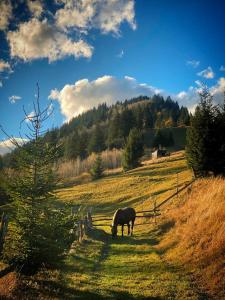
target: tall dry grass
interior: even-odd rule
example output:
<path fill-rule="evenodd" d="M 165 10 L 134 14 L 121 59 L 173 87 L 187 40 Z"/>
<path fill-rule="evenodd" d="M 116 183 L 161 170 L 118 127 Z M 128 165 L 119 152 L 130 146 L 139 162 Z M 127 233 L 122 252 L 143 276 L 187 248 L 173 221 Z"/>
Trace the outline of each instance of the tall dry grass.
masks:
<path fill-rule="evenodd" d="M 190 195 L 186 202 L 180 207 L 170 211 L 167 217 L 175 222 L 175 226 L 166 234 L 159 247 L 163 249 L 169 249 L 166 253 L 166 258 L 173 261 L 178 260 L 192 268 L 194 275 L 199 278 L 199 283 L 201 283 L 207 288 L 209 293 L 217 299 L 225 299 L 225 179 L 220 178 L 216 179 L 203 179 L 196 182 Z"/>
<path fill-rule="evenodd" d="M 93 165 L 95 161 L 97 154 L 93 153 L 91 155 L 86 158 L 87 159 L 82 160 L 78 157 L 76 160 L 72 160 L 63 162 L 60 162 L 57 166 L 57 170 L 58 174 L 61 178 L 65 178 L 78 176 L 82 174 L 82 173 L 89 172 Z M 122 154 L 122 150 L 114 149 L 110 150 L 106 150 L 101 153 L 101 156 L 103 164 L 104 169 L 114 169 L 120 167 L 121 167 Z"/>

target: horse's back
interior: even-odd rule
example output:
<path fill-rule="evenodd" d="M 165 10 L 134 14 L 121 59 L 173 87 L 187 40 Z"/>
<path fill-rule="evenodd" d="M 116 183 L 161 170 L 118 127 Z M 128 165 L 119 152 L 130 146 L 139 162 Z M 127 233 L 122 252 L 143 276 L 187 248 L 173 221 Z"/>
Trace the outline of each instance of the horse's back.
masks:
<path fill-rule="evenodd" d="M 118 209 L 115 213 L 113 218 L 114 222 L 113 223 L 115 222 L 119 224 L 124 224 L 130 221 L 134 221 L 136 216 L 136 213 L 134 209 L 130 207 L 128 207 L 126 208 Z"/>
<path fill-rule="evenodd" d="M 136 215 L 136 213 L 134 209 L 135 208 L 129 207 L 127 207 L 123 209 L 125 214 L 131 218 L 131 219 L 135 219 Z"/>

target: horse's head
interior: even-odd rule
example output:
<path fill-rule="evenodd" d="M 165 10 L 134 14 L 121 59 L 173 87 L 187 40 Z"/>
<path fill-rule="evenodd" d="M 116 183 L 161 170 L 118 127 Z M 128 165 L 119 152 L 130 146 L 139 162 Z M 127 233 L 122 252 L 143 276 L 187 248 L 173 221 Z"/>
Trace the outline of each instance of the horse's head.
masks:
<path fill-rule="evenodd" d="M 117 226 L 113 225 L 112 227 L 111 225 L 112 238 L 113 236 L 113 238 L 117 236 Z"/>

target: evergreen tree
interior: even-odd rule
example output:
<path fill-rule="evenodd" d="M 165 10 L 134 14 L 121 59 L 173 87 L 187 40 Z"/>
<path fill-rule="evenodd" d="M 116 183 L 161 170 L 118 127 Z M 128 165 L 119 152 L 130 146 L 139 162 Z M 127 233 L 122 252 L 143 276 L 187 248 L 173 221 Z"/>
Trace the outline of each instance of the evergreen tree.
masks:
<path fill-rule="evenodd" d="M 104 150 L 105 149 L 104 134 L 102 129 L 99 124 L 97 124 L 91 136 L 90 141 L 88 145 L 88 150 L 89 154 L 93 153 L 98 153 Z"/>
<path fill-rule="evenodd" d="M 132 110 L 125 107 L 121 114 L 121 129 L 122 135 L 125 139 L 128 136 L 131 129 L 134 128 L 135 124 L 135 118 L 133 113 Z"/>
<path fill-rule="evenodd" d="M 0 170 L 4 169 L 3 168 L 3 159 L 1 155 L 0 156 Z"/>
<path fill-rule="evenodd" d="M 103 169 L 102 160 L 100 154 L 98 154 L 95 161 L 93 166 L 91 170 L 90 171 L 93 181 L 94 180 L 101 178 L 103 175 L 104 167 Z"/>
<path fill-rule="evenodd" d="M 88 153 L 87 149 L 88 147 L 88 142 L 89 136 L 86 130 L 82 130 L 79 134 L 78 147 L 78 152 L 81 159 L 85 159 L 87 157 Z"/>
<path fill-rule="evenodd" d="M 57 147 L 50 147 L 41 136 L 43 123 L 49 116 L 49 107 L 43 110 L 40 109 L 39 96 L 39 88 L 38 93 L 34 107 L 34 114 L 31 118 L 27 113 L 25 119 L 29 121 L 28 127 L 31 131 L 29 136 L 31 142 L 22 147 L 17 143 L 16 139 L 12 139 L 12 143 L 19 148 L 16 158 L 16 162 L 15 175 L 11 178 L 9 186 L 10 195 L 15 208 L 12 219 L 8 237 L 4 245 L 3 257 L 9 264 L 18 264 L 22 266 L 22 271 L 33 273 L 42 265 L 51 265 L 56 262 L 65 250 L 68 233 L 65 224 L 65 217 L 62 210 L 52 208 L 52 203 L 55 199 L 53 192 L 56 185 L 56 180 L 52 166 L 57 154 Z"/>
<path fill-rule="evenodd" d="M 78 131 L 74 131 L 71 135 L 66 138 L 64 145 L 64 157 L 67 159 L 76 159 L 79 155 L 79 136 L 77 132 Z"/>
<path fill-rule="evenodd" d="M 121 117 L 118 111 L 116 109 L 109 123 L 108 136 L 107 142 L 108 146 L 110 149 L 115 148 L 122 148 L 122 147 L 124 140 L 121 129 Z"/>
<path fill-rule="evenodd" d="M 143 137 L 141 133 L 138 129 L 134 128 L 130 131 L 126 144 L 123 155 L 123 160 L 122 162 L 123 168 L 125 171 L 138 167 L 140 164 L 140 159 L 143 155 L 144 151 Z"/>
<path fill-rule="evenodd" d="M 195 176 L 207 176 L 210 172 L 215 173 L 215 159 L 217 150 L 216 148 L 218 136 L 216 125 L 216 120 L 218 111 L 213 105 L 212 100 L 212 96 L 209 91 L 205 86 L 200 93 L 200 102 L 195 111 L 194 115 L 191 119 L 191 125 L 187 133 L 187 140 L 186 153 L 189 165 L 191 166 L 194 172 Z"/>

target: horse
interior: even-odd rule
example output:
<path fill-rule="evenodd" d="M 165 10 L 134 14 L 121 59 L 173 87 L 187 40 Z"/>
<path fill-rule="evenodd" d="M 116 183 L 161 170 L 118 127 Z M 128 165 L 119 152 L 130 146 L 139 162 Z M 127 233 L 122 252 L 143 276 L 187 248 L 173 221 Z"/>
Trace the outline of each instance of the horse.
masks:
<path fill-rule="evenodd" d="M 123 235 L 124 225 L 127 224 L 128 228 L 128 235 L 132 235 L 133 233 L 133 229 L 136 216 L 136 213 L 134 209 L 130 207 L 125 207 L 127 208 L 119 209 L 115 212 L 113 217 L 111 229 L 112 229 L 112 237 L 116 237 L 117 235 L 117 226 L 120 225 L 122 226 L 122 237 Z M 131 221 L 131 225 L 130 224 Z M 131 226 L 131 230 L 130 229 Z"/>

